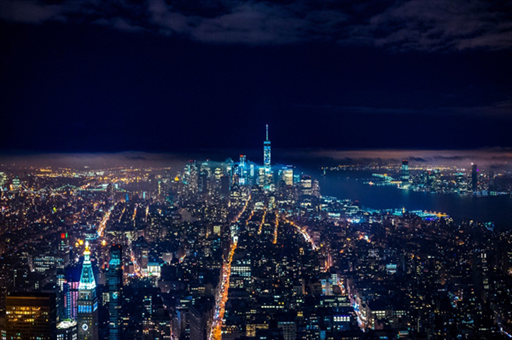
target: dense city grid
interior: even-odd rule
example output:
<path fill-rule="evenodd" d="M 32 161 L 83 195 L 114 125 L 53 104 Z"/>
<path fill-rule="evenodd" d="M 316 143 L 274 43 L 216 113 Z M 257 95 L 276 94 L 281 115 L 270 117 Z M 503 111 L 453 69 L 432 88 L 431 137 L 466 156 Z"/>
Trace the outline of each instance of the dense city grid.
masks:
<path fill-rule="evenodd" d="M 264 165 L 260 167 L 240 155 L 240 162 L 188 162 L 183 169 L 123 167 L 104 169 L 33 168 L 2 174 L 1 215 L 1 328 L 8 339 L 15 339 L 14 333 L 32 332 L 44 340 L 58 334 L 64 339 L 220 339 L 353 339 L 500 338 L 512 334 L 512 238 L 510 232 L 497 232 L 489 224 L 472 221 L 456 223 L 446 214 L 399 210 L 383 211 L 364 209 L 357 203 L 321 195 L 318 181 L 292 166 L 277 169 L 270 166 L 270 143 L 267 132 L 264 148 Z M 399 186 L 403 188 L 415 183 L 409 176 L 408 164 L 404 161 L 398 172 Z M 482 184 L 468 173 L 464 188 L 478 189 Z M 21 303 L 21 298 L 29 299 L 37 308 L 33 311 Z"/>

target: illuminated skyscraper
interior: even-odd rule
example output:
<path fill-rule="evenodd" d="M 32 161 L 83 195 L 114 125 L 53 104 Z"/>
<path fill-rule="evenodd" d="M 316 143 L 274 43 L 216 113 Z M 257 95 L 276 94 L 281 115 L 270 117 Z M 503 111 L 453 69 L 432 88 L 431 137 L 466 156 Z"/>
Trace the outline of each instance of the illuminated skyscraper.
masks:
<path fill-rule="evenodd" d="M 21 189 L 21 184 L 20 180 L 17 175 L 15 178 L 13 178 L 11 186 L 11 190 L 16 191 Z"/>
<path fill-rule="evenodd" d="M 204 195 L 208 193 L 208 172 L 204 170 L 199 173 L 197 183 L 198 192 L 201 194 L 205 194 Z"/>
<path fill-rule="evenodd" d="M 288 187 L 293 185 L 293 169 L 290 165 L 282 170 L 282 179 Z"/>
<path fill-rule="evenodd" d="M 402 181 L 401 187 L 404 188 L 409 188 L 410 185 L 409 180 L 410 180 L 409 169 L 408 161 L 407 160 L 403 160 L 402 162 L 401 175 L 401 183 Z"/>
<path fill-rule="evenodd" d="M 249 176 L 252 180 L 255 176 L 255 168 L 254 164 L 250 163 L 252 164 L 250 164 Z"/>
<path fill-rule="evenodd" d="M 300 186 L 302 195 L 311 196 L 312 194 L 312 180 L 311 176 L 307 175 L 303 175 L 301 179 Z"/>
<path fill-rule="evenodd" d="M 121 339 L 121 331 L 120 327 L 121 323 L 120 317 L 121 301 L 121 295 L 123 274 L 122 269 L 122 249 L 121 245 L 112 245 L 110 252 L 110 258 L 108 272 L 109 305 L 109 340 L 117 340 Z"/>
<path fill-rule="evenodd" d="M 471 180 L 472 186 L 472 191 L 477 191 L 478 187 L 478 176 L 477 172 L 478 172 L 477 166 L 476 164 L 472 164 L 472 171 L 471 176 L 472 182 Z"/>
<path fill-rule="evenodd" d="M 240 160 L 238 169 L 239 173 L 239 183 L 240 185 L 244 185 L 247 184 L 247 178 L 246 159 L 246 155 L 240 155 Z"/>
<path fill-rule="evenodd" d="M 270 189 L 271 179 L 272 175 L 271 168 L 271 143 L 268 137 L 268 123 L 266 126 L 266 139 L 264 142 L 264 166 L 265 178 L 264 189 Z"/>
<path fill-rule="evenodd" d="M 4 172 L 0 172 L 0 191 L 3 188 L 7 180 L 7 177 L 5 173 Z"/>
<path fill-rule="evenodd" d="M 263 166 L 258 168 L 258 184 L 263 187 L 265 186 L 266 177 L 265 174 L 265 167 Z"/>
<path fill-rule="evenodd" d="M 96 293 L 96 285 L 90 258 L 90 252 L 88 243 L 86 241 L 86 245 L 84 253 L 84 258 L 81 275 L 79 286 L 79 294 L 77 318 L 79 330 L 79 340 L 98 340 L 98 301 Z"/>
<path fill-rule="evenodd" d="M 229 197 L 230 193 L 230 180 L 229 176 L 222 176 L 221 179 L 221 195 L 224 199 L 225 198 Z"/>
<path fill-rule="evenodd" d="M 64 303 L 64 319 L 70 319 L 77 320 L 77 309 L 79 294 L 79 286 L 81 271 L 79 270 L 75 270 L 72 268 L 67 268 L 66 271 L 65 278 L 66 282 L 63 283 Z"/>

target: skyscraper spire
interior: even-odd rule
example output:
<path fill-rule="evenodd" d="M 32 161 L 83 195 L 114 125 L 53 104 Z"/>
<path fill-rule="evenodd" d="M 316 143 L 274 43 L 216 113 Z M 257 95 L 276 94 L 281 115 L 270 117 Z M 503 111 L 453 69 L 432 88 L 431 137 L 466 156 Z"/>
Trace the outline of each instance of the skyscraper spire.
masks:
<path fill-rule="evenodd" d="M 98 300 L 96 294 L 96 284 L 90 258 L 89 242 L 86 242 L 84 253 L 84 258 L 79 285 L 79 291 L 78 304 L 77 319 L 79 326 L 78 340 L 98 340 Z"/>
<path fill-rule="evenodd" d="M 97 287 L 96 285 L 92 268 L 90 258 L 91 253 L 89 248 L 89 244 L 87 241 L 85 244 L 84 256 L 84 260 L 81 275 L 79 286 L 79 290 L 91 290 Z"/>
<path fill-rule="evenodd" d="M 266 190 L 270 189 L 270 185 L 272 181 L 271 160 L 271 143 L 269 139 L 268 138 L 268 123 L 266 126 L 266 139 L 264 142 L 264 171 L 263 186 Z"/>

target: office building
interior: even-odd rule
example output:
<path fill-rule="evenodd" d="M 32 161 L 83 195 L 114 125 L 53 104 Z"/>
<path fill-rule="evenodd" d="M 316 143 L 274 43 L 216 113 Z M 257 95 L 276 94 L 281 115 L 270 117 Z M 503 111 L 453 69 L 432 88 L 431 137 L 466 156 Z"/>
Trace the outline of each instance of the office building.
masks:
<path fill-rule="evenodd" d="M 221 197 L 225 198 L 229 197 L 230 193 L 230 177 L 225 175 L 221 177 L 221 188 L 220 193 L 221 191 Z"/>
<path fill-rule="evenodd" d="M 208 192 L 208 173 L 206 170 L 202 170 L 199 175 L 198 178 L 198 190 L 200 194 L 207 194 Z"/>
<path fill-rule="evenodd" d="M 119 340 L 121 337 L 121 317 L 120 319 L 122 285 L 123 281 L 122 260 L 122 249 L 121 245 L 112 245 L 110 252 L 110 258 L 108 272 L 107 276 L 108 280 L 109 302 L 109 340 Z"/>
<path fill-rule="evenodd" d="M 476 164 L 472 164 L 471 180 L 472 186 L 472 191 L 477 191 L 478 189 L 478 171 L 477 166 Z"/>
<path fill-rule="evenodd" d="M 4 184 L 5 185 L 7 181 L 7 177 L 5 173 L 4 172 L 0 172 L 0 190 L 4 188 Z"/>
<path fill-rule="evenodd" d="M 255 166 L 252 162 L 249 167 L 250 168 L 249 173 L 249 177 L 252 179 L 254 179 L 255 175 Z"/>
<path fill-rule="evenodd" d="M 402 161 L 401 174 L 401 188 L 409 188 L 410 184 L 410 178 L 409 169 L 408 160 L 404 160 Z"/>
<path fill-rule="evenodd" d="M 6 335 L 8 340 L 27 339 L 54 340 L 57 321 L 57 311 L 55 294 L 39 293 L 9 293 L 6 297 Z"/>
<path fill-rule="evenodd" d="M 240 155 L 240 160 L 238 169 L 239 175 L 239 184 L 242 185 L 246 185 L 247 183 L 247 178 L 246 159 L 246 155 Z"/>
<path fill-rule="evenodd" d="M 213 302 L 207 299 L 202 298 L 198 300 L 190 309 L 189 317 L 190 321 L 190 340 L 204 340 L 208 339 L 208 331 L 211 326 L 211 322 L 213 314 Z"/>
<path fill-rule="evenodd" d="M 65 320 L 57 324 L 56 331 L 56 340 L 77 340 L 78 338 L 78 325 L 76 321 L 77 320 Z"/>
<path fill-rule="evenodd" d="M 78 303 L 79 291 L 79 281 L 73 281 L 72 279 L 68 278 L 66 282 L 63 283 L 64 312 L 65 318 L 70 319 L 76 320 L 77 318 Z"/>
<path fill-rule="evenodd" d="M 301 194 L 305 196 L 311 196 L 312 194 L 313 182 L 311 176 L 307 175 L 303 175 L 301 178 L 300 184 Z"/>
<path fill-rule="evenodd" d="M 282 331 L 283 337 L 284 340 L 292 340 L 296 339 L 297 327 L 296 323 L 292 321 L 281 321 L 279 322 L 278 323 L 278 328 Z"/>
<path fill-rule="evenodd" d="M 293 184 L 293 169 L 290 165 L 282 170 L 282 179 L 287 186 L 292 186 Z"/>
<path fill-rule="evenodd" d="M 12 180 L 11 189 L 12 191 L 16 191 L 21 189 L 21 184 L 20 180 L 18 176 L 17 176 Z"/>

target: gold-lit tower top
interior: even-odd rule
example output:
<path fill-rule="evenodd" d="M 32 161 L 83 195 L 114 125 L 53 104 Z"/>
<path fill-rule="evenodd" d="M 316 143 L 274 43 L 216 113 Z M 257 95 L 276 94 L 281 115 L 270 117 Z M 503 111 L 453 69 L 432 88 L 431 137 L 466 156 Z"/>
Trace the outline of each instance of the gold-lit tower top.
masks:
<path fill-rule="evenodd" d="M 87 242 L 85 243 L 84 258 L 79 286 L 79 290 L 92 290 L 96 288 L 96 286 L 92 267 L 90 259 L 90 255 L 91 253 L 89 247 L 89 243 Z"/>

